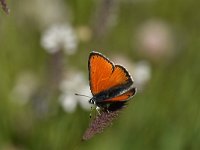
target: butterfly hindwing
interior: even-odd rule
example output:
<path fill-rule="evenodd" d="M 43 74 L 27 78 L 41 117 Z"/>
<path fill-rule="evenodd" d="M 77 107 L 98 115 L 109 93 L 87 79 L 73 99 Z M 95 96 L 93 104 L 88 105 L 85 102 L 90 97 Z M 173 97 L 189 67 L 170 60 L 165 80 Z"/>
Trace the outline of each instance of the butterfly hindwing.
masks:
<path fill-rule="evenodd" d="M 136 88 L 134 87 L 132 88 L 123 94 L 112 98 L 110 99 L 105 100 L 105 102 L 113 102 L 126 101 L 130 98 L 135 95 L 136 91 Z"/>
<path fill-rule="evenodd" d="M 127 100 L 128 102 L 128 99 L 135 95 L 136 91 L 136 88 L 134 87 L 130 89 L 126 92 L 118 96 L 102 101 L 97 103 L 100 107 L 106 109 L 104 110 L 113 111 L 118 110 L 122 108 L 124 108 L 124 105 L 125 107 Z"/>

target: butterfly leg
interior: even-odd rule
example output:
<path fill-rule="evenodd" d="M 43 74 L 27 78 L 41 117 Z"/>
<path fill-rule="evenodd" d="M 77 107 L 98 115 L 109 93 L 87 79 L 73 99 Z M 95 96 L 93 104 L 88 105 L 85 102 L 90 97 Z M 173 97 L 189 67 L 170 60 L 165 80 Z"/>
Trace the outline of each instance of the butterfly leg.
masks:
<path fill-rule="evenodd" d="M 110 112 L 107 108 L 106 110 L 108 114 Z"/>
<path fill-rule="evenodd" d="M 91 118 L 92 117 L 92 113 L 93 107 L 91 105 L 91 109 L 89 117 Z"/>
<path fill-rule="evenodd" d="M 109 110 L 109 106 L 111 105 L 107 104 L 105 108 L 105 110 L 108 114 L 110 111 Z"/>

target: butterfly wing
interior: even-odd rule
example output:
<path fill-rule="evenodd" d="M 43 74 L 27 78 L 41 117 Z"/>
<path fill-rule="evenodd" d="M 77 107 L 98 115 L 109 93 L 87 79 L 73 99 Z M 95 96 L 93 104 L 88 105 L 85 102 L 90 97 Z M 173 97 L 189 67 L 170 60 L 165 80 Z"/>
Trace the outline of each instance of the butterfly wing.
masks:
<path fill-rule="evenodd" d="M 132 88 L 123 94 L 112 98 L 110 99 L 105 100 L 105 102 L 113 102 L 126 101 L 130 98 L 135 95 L 136 91 L 136 88 L 134 87 Z"/>
<path fill-rule="evenodd" d="M 131 85 L 133 82 L 128 72 L 124 67 L 119 65 L 115 65 L 104 56 L 102 54 L 95 52 L 91 52 L 93 53 L 90 53 L 88 65 L 89 73 L 90 88 L 93 95 L 95 95 L 101 92 L 109 89 L 113 87 L 122 85 L 127 84 L 127 83 Z"/>

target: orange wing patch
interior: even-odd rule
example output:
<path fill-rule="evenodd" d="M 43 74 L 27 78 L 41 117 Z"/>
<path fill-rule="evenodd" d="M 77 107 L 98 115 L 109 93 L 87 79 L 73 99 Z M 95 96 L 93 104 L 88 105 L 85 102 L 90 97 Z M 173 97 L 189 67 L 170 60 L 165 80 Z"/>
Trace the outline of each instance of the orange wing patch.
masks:
<path fill-rule="evenodd" d="M 134 96 L 136 92 L 136 88 L 133 88 L 123 94 L 119 96 L 106 100 L 104 101 L 108 102 L 111 102 L 124 101 L 128 100 L 130 97 Z"/>
<path fill-rule="evenodd" d="M 124 67 L 123 67 L 119 65 L 115 65 L 105 57 L 102 55 L 98 53 L 93 52 L 90 54 L 88 67 L 89 69 L 90 87 L 90 88 L 93 95 L 97 94 L 101 92 L 109 89 L 112 87 L 120 85 L 125 84 L 128 82 L 133 82 L 130 76 Z"/>
<path fill-rule="evenodd" d="M 113 64 L 99 54 L 97 53 L 92 53 L 90 54 L 89 63 L 89 67 L 88 65 L 89 70 L 90 86 L 91 91 L 93 95 L 94 95 L 102 91 L 103 88 L 102 85 L 103 84 L 107 81 L 112 73 L 113 69 Z"/>

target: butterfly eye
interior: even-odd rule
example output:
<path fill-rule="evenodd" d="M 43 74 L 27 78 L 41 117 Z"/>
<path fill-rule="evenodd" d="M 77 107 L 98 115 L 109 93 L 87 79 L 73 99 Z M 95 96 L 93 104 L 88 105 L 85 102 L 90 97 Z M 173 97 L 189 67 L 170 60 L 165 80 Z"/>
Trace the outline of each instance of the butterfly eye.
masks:
<path fill-rule="evenodd" d="M 95 102 L 93 98 L 92 97 L 89 101 L 89 103 L 94 104 L 95 104 Z"/>

